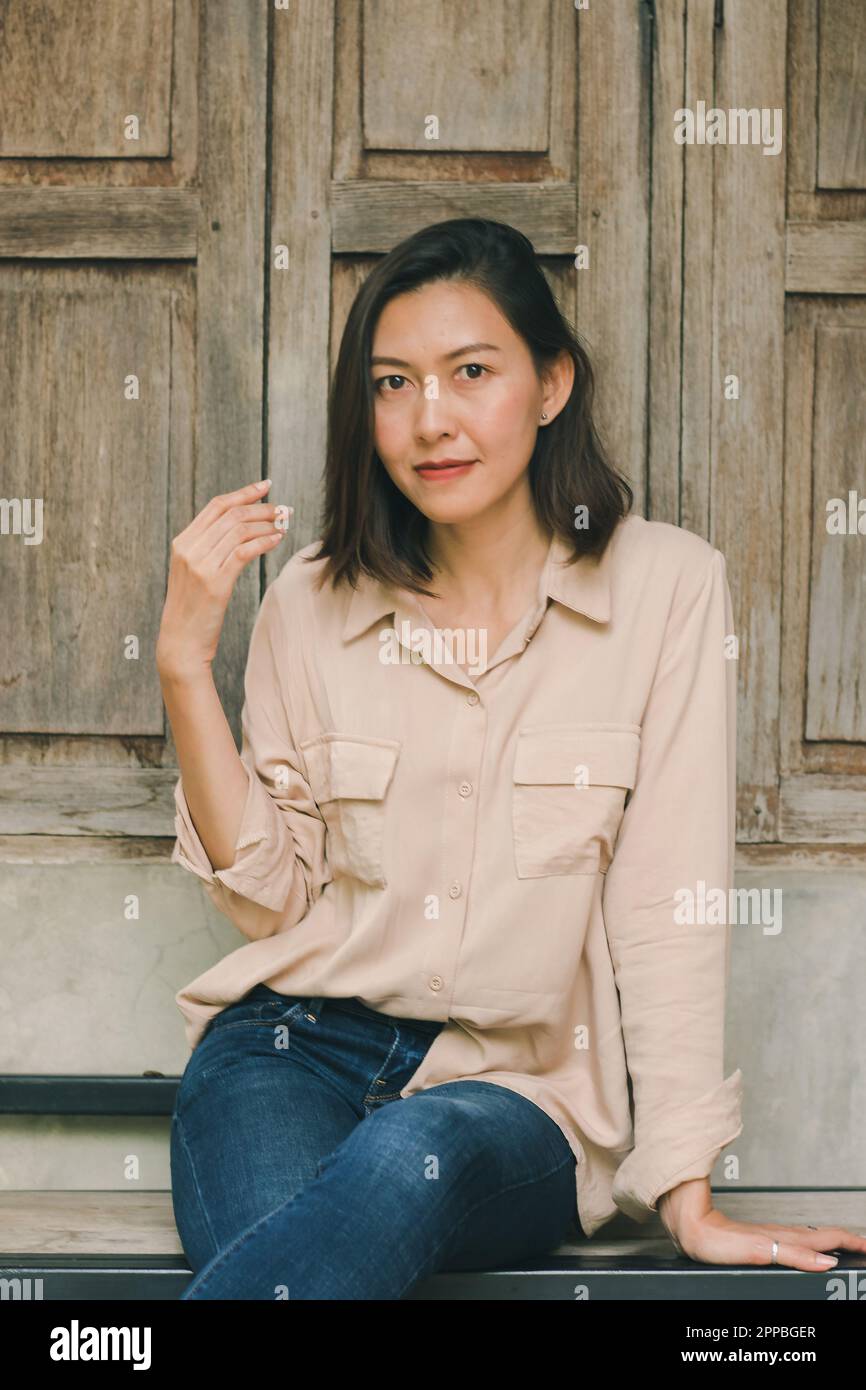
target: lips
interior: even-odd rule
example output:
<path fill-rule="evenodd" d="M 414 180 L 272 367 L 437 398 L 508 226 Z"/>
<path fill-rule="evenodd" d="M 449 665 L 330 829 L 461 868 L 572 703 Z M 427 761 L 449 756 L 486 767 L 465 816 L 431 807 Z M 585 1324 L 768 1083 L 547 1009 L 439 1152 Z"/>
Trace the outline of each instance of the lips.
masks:
<path fill-rule="evenodd" d="M 415 470 L 419 476 L 429 479 L 452 477 L 467 472 L 474 464 L 475 460 L 448 459 L 437 461 L 429 461 L 417 466 Z"/>

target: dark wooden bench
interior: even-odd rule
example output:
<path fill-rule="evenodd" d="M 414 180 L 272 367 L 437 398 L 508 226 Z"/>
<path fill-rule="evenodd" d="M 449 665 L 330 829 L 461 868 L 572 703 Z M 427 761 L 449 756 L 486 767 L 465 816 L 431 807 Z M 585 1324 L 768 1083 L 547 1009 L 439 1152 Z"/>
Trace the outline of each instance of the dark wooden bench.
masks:
<path fill-rule="evenodd" d="M 4 1297 L 91 1300 L 176 1300 L 192 1278 L 174 1223 L 169 1191 L 99 1191 L 15 1190 L 0 1193 L 0 1276 Z M 591 1240 L 576 1240 L 515 1268 L 435 1275 L 410 1295 L 423 1300 L 535 1300 L 591 1298 L 609 1300 L 828 1300 L 828 1278 L 839 1278 L 866 1295 L 866 1258 L 843 1253 L 830 1275 L 772 1268 L 702 1266 L 677 1255 L 657 1218 L 640 1226 L 620 1214 Z M 0 1113 L 9 1115 L 132 1116 L 171 1116 L 179 1078 L 147 1072 L 141 1076 L 0 1076 Z M 802 1224 L 840 1224 L 866 1235 L 866 1189 L 727 1189 L 713 1192 L 718 1207 L 735 1218 Z"/>

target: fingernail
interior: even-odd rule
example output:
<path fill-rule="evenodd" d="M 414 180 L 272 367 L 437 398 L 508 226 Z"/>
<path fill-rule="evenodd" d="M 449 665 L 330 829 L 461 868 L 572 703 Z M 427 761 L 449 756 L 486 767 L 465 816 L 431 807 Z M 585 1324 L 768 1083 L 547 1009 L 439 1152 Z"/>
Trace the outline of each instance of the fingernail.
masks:
<path fill-rule="evenodd" d="M 819 1255 L 816 1262 L 826 1268 L 834 1266 L 838 1263 L 838 1257 L 830 1257 L 826 1255 Z"/>
<path fill-rule="evenodd" d="M 273 481 L 269 478 L 260 482 L 259 487 L 263 489 L 267 488 L 271 483 Z"/>

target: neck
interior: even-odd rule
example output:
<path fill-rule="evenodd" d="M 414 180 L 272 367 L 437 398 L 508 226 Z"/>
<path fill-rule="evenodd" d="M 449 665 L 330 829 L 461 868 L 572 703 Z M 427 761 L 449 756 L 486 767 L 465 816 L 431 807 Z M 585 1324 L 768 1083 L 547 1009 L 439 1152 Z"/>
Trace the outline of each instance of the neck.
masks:
<path fill-rule="evenodd" d="M 459 603 L 471 603 L 477 596 L 495 602 L 524 587 L 527 579 L 538 575 L 546 557 L 551 538 L 550 530 L 541 525 L 531 505 L 502 523 L 493 525 L 486 517 L 452 525 L 429 523 L 428 544 L 434 567 L 433 589 L 440 594 L 447 594 Z"/>

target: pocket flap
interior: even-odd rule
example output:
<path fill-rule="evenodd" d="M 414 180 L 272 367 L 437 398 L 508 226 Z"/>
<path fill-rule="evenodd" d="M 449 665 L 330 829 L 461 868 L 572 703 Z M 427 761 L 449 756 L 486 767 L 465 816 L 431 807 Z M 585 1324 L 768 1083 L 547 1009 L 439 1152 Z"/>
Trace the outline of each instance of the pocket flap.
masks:
<path fill-rule="evenodd" d="M 349 737 L 338 734 L 327 734 L 321 737 L 301 744 L 300 749 L 306 761 L 310 777 L 310 784 L 317 802 L 342 798 L 379 800 L 384 797 L 392 777 L 401 745 L 399 741 Z"/>
<path fill-rule="evenodd" d="M 637 727 L 612 727 L 584 725 L 529 726 L 519 730 L 513 776 L 514 783 L 575 785 L 578 769 L 589 785 L 606 785 L 634 788 L 640 748 L 640 735 Z"/>

